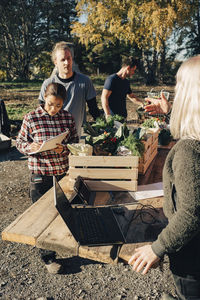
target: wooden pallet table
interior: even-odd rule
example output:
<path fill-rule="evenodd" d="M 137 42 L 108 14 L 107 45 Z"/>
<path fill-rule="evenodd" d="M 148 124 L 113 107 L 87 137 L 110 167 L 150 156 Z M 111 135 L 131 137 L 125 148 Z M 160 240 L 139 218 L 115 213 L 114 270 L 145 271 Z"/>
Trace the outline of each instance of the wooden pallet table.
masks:
<path fill-rule="evenodd" d="M 136 247 L 149 243 L 156 239 L 157 235 L 165 224 L 166 221 L 162 211 L 163 197 L 154 198 L 142 200 L 138 202 L 133 201 L 131 204 L 126 204 L 124 200 L 124 192 L 122 193 L 121 202 L 125 211 L 126 222 L 131 220 L 127 236 L 128 243 L 121 246 L 116 246 L 112 245 L 108 246 L 92 247 L 79 247 L 72 235 L 54 206 L 53 191 L 51 188 L 47 193 L 31 206 L 22 214 L 17 217 L 15 221 L 5 228 L 1 234 L 3 240 L 31 245 L 36 247 L 55 251 L 62 256 L 75 255 L 86 258 L 105 263 L 117 263 L 119 259 L 127 262 L 133 253 Z M 165 158 L 169 150 L 167 149 L 159 149 L 158 154 L 153 161 L 145 175 L 141 174 L 138 178 L 138 184 L 144 184 L 158 182 L 162 180 L 162 169 Z M 142 205 L 151 205 L 158 210 L 155 217 L 157 218 L 156 226 L 150 222 L 147 224 L 142 224 L 140 216 L 132 217 L 136 210 L 137 214 L 141 213 Z M 60 182 L 62 188 L 69 199 L 72 192 L 69 187 L 69 176 L 65 176 Z M 96 205 L 104 205 L 109 198 L 107 192 L 103 191 L 97 193 Z"/>

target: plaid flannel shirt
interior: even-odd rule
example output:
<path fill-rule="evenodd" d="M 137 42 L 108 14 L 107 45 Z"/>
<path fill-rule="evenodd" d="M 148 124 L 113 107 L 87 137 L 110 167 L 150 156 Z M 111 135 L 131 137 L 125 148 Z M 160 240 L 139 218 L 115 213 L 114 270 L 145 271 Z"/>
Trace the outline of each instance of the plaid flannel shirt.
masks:
<path fill-rule="evenodd" d="M 69 151 L 66 144 L 69 143 L 78 143 L 78 138 L 74 120 L 71 114 L 66 111 L 62 109 L 55 115 L 51 116 L 44 110 L 44 106 L 42 105 L 35 110 L 25 115 L 21 128 L 16 141 L 16 146 L 18 150 L 22 153 L 26 155 L 30 152 L 30 144 L 33 142 L 39 143 L 56 136 L 69 129 L 69 135 L 64 139 L 62 143 L 63 147 L 63 152 L 59 154 L 52 150 L 41 152 L 36 154 L 28 155 L 28 166 L 32 173 L 50 176 L 63 174 L 67 171 L 68 167 L 68 157 Z"/>

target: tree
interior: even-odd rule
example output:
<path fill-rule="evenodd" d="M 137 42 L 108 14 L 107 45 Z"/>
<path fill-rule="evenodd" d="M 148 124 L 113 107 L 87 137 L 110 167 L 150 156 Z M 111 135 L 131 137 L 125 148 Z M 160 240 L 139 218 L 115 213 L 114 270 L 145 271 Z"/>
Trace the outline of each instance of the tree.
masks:
<path fill-rule="evenodd" d="M 80 17 L 83 13 L 87 17 L 86 22 L 82 23 L 79 21 L 73 22 L 73 34 L 79 37 L 80 42 L 88 46 L 92 44 L 95 45 L 102 43 L 106 45 L 110 43 L 116 44 L 116 40 L 122 45 L 125 43 L 141 50 L 144 64 L 143 67 L 143 73 L 146 74 L 147 82 L 151 79 L 155 79 L 156 73 L 159 75 L 159 66 L 163 68 L 166 58 L 167 42 L 176 26 L 186 26 L 186 20 L 190 17 L 193 12 L 188 1 L 174 0 L 168 1 L 164 0 L 160 1 L 156 0 L 139 0 L 103 0 L 99 1 L 91 0 L 80 0 L 76 7 L 77 13 Z"/>
<path fill-rule="evenodd" d="M 64 39 L 68 40 L 70 37 L 70 25 L 69 20 L 71 21 L 75 15 L 75 1 L 67 0 L 21 0 L 17 1 L 11 0 L 2 0 L 0 3 L 0 12 L 1 16 L 0 23 L 0 53 L 2 58 L 0 65 L 0 69 L 6 71 L 8 79 L 18 78 L 26 80 L 30 77 L 30 66 L 34 59 L 43 51 L 49 51 L 52 47 L 53 43 L 60 39 Z"/>
<path fill-rule="evenodd" d="M 178 31 L 178 40 L 177 38 L 178 49 L 180 52 L 184 50 L 185 54 L 185 57 L 196 55 L 200 53 L 200 1 L 196 0 L 190 0 L 189 3 L 189 7 L 190 11 L 184 23 L 184 26 L 176 28 L 176 34 Z"/>

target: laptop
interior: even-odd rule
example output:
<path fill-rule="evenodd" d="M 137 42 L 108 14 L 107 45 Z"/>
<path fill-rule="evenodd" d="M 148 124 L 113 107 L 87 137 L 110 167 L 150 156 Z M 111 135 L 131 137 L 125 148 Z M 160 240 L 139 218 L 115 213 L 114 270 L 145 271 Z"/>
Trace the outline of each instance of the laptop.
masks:
<path fill-rule="evenodd" d="M 80 245 L 85 246 L 100 246 L 118 244 L 122 244 L 126 243 L 125 232 L 123 232 L 119 222 L 117 218 L 119 215 L 118 208 L 109 206 L 107 207 L 93 207 L 89 206 L 87 207 L 78 205 L 72 206 L 62 189 L 60 185 L 55 177 L 53 177 L 54 196 L 55 206 L 64 221 L 71 232 L 75 239 Z"/>
<path fill-rule="evenodd" d="M 91 190 L 88 186 L 87 184 L 81 176 L 78 176 L 76 179 L 74 186 L 74 190 L 79 197 L 79 201 L 81 199 L 82 204 L 90 205 L 94 205 L 96 194 L 96 192 Z M 74 199 L 73 204 L 76 204 Z"/>
<path fill-rule="evenodd" d="M 80 176 L 78 176 L 75 181 L 74 186 L 74 193 L 71 197 L 69 201 L 73 204 L 80 204 L 96 206 L 102 206 L 102 202 L 105 207 L 105 205 L 116 206 L 123 206 L 128 204 L 132 204 L 136 202 L 135 198 L 133 194 L 135 194 L 127 191 L 92 191 L 85 180 L 87 178 L 84 178 Z"/>

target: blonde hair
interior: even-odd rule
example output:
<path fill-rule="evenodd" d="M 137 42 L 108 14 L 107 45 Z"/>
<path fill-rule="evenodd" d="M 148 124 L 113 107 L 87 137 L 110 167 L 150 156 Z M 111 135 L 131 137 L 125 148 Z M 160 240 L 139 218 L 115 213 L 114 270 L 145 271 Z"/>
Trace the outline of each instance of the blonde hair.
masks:
<path fill-rule="evenodd" d="M 72 52 L 70 48 L 67 43 L 68 42 L 62 41 L 57 43 L 56 43 L 53 48 L 51 56 L 52 62 L 55 63 L 56 53 L 58 50 L 65 50 L 70 52 L 72 56 Z"/>
<path fill-rule="evenodd" d="M 175 139 L 193 139 L 200 140 L 200 77 L 200 55 L 192 57 L 182 63 L 177 73 L 176 78 L 175 96 L 173 104 L 172 111 L 170 119 L 170 130 L 172 134 Z"/>

